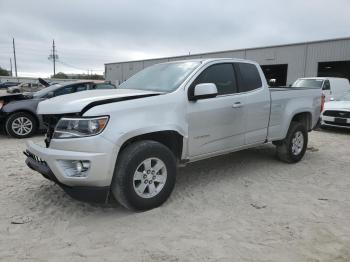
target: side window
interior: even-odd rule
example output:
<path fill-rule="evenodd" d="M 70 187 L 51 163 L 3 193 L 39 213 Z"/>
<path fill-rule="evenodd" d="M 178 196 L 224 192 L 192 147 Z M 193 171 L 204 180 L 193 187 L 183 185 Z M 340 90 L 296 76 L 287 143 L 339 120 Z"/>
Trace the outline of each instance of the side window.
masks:
<path fill-rule="evenodd" d="M 330 84 L 329 80 L 325 80 L 322 90 L 330 90 Z"/>
<path fill-rule="evenodd" d="M 75 85 L 75 92 L 78 92 L 87 90 L 87 84 L 78 84 L 80 85 Z"/>
<path fill-rule="evenodd" d="M 237 91 L 236 79 L 233 67 L 233 65 L 229 63 L 226 63 L 222 64 L 216 64 L 209 67 L 204 70 L 197 78 L 194 83 L 196 85 L 202 83 L 215 83 L 218 91 L 218 95 L 220 95 L 236 93 Z"/>
<path fill-rule="evenodd" d="M 63 87 L 59 89 L 54 92 L 54 96 L 58 96 L 72 93 L 73 92 L 73 88 L 75 87 L 71 86 L 65 86 L 67 87 Z"/>
<path fill-rule="evenodd" d="M 114 86 L 110 84 L 97 84 L 95 85 L 94 85 L 93 89 L 115 89 L 115 86 Z"/>
<path fill-rule="evenodd" d="M 257 68 L 254 64 L 244 63 L 236 63 L 235 66 L 238 67 L 239 74 L 238 81 L 239 88 L 239 92 L 245 92 L 260 88 L 262 85 L 261 78 L 259 72 Z"/>

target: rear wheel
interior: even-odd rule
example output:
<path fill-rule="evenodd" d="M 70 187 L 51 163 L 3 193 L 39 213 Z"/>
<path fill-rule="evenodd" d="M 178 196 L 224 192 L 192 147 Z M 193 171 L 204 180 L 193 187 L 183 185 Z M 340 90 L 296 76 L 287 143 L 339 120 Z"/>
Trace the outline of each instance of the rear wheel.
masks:
<path fill-rule="evenodd" d="M 305 153 L 307 147 L 308 139 L 308 135 L 306 127 L 302 124 L 298 122 L 292 122 L 288 131 L 286 138 L 283 140 L 275 143 L 277 151 L 277 155 L 279 159 L 285 162 L 290 163 L 295 163 L 301 160 Z"/>
<path fill-rule="evenodd" d="M 176 160 L 174 155 L 167 147 L 160 143 L 155 141 L 139 141 L 131 144 L 122 151 L 117 162 L 111 188 L 113 194 L 117 201 L 125 207 L 134 210 L 148 210 L 159 206 L 167 200 L 171 193 L 174 187 L 176 178 Z"/>
<path fill-rule="evenodd" d="M 9 136 L 16 138 L 26 138 L 32 136 L 37 130 L 37 122 L 35 118 L 35 117 L 28 113 L 24 112 L 19 112 L 11 115 L 7 118 L 5 126 L 6 131 Z"/>

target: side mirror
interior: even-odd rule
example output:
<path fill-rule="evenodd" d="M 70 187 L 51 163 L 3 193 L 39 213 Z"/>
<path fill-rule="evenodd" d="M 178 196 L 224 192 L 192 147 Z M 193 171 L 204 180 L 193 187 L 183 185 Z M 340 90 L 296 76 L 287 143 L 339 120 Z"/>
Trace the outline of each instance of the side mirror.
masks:
<path fill-rule="evenodd" d="M 54 92 L 50 91 L 52 92 L 49 92 L 46 96 L 48 99 L 54 97 Z"/>
<path fill-rule="evenodd" d="M 271 86 L 275 86 L 277 80 L 275 79 L 269 79 L 268 84 Z"/>
<path fill-rule="evenodd" d="M 203 83 L 196 85 L 194 88 L 193 96 L 188 99 L 191 101 L 195 101 L 201 99 L 212 98 L 217 96 L 218 94 L 217 88 L 215 84 L 213 83 Z"/>

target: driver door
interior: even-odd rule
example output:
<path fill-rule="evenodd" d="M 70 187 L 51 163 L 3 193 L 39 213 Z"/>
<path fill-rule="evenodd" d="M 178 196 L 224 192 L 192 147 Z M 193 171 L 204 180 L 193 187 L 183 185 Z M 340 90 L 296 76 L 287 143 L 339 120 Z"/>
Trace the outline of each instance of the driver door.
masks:
<path fill-rule="evenodd" d="M 213 98 L 202 99 L 194 101 L 189 101 L 188 109 L 189 139 L 188 145 L 190 158 L 194 158 L 207 155 L 231 150 L 243 146 L 245 138 L 245 127 L 243 119 L 243 104 L 241 100 L 242 96 L 237 93 L 237 86 L 236 75 L 234 71 L 233 64 L 229 63 L 213 64 L 206 68 L 191 85 L 189 92 L 194 90 L 195 85 L 202 83 L 214 83 L 218 90 L 218 95 Z"/>

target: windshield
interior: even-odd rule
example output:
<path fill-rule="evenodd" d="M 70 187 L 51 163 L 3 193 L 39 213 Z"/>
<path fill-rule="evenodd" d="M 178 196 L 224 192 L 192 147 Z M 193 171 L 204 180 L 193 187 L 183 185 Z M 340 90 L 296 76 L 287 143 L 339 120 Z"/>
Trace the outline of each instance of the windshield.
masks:
<path fill-rule="evenodd" d="M 339 100 L 342 101 L 350 101 L 350 92 L 348 92 L 344 94 Z"/>
<path fill-rule="evenodd" d="M 137 73 L 133 76 L 120 85 L 119 88 L 126 89 L 134 89 L 152 91 L 171 92 L 177 89 L 188 76 L 191 73 L 200 65 L 200 62 L 175 62 L 173 63 L 167 63 L 154 65 L 147 68 Z"/>
<path fill-rule="evenodd" d="M 298 87 L 315 88 L 321 88 L 324 80 L 320 79 L 298 79 L 297 82 L 296 80 L 292 86 L 293 87 Z"/>
<path fill-rule="evenodd" d="M 58 88 L 62 86 L 61 84 L 54 84 L 56 85 L 52 85 L 41 90 L 34 93 L 33 92 L 33 97 L 35 97 L 39 98 L 43 97 L 49 93 L 49 92 L 53 92 L 54 91 Z"/>

